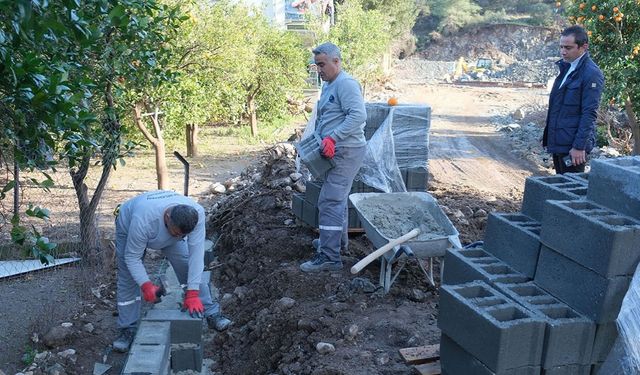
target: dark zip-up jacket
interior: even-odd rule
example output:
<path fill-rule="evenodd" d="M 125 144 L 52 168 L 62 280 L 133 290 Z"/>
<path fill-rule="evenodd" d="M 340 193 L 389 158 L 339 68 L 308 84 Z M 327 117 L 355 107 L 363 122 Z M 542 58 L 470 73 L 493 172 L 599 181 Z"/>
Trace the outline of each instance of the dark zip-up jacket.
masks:
<path fill-rule="evenodd" d="M 569 153 L 570 149 L 583 150 L 589 153 L 595 145 L 595 135 L 596 117 L 604 85 L 604 77 L 600 69 L 586 52 L 574 70 L 567 78 L 563 87 L 559 86 L 571 64 L 561 61 L 556 62 L 560 69 L 560 74 L 556 77 L 549 99 L 549 106 L 543 138 L 543 145 L 549 153 L 562 154 Z"/>

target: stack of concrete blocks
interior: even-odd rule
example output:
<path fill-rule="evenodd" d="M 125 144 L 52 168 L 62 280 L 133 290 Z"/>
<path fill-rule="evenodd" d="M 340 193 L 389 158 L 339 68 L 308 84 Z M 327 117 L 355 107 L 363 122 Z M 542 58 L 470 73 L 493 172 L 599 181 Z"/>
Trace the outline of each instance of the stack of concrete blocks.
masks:
<path fill-rule="evenodd" d="M 439 325 L 442 329 L 441 358 L 443 374 L 597 374 L 618 335 L 615 320 L 640 258 L 640 158 L 599 159 L 591 161 L 591 172 L 527 178 L 521 213 L 493 213 L 489 216 L 483 246 L 469 249 L 449 250 L 446 255 L 441 292 L 447 302 L 440 304 Z M 486 337 L 490 326 L 495 329 L 497 323 L 487 316 L 489 300 L 500 300 L 499 307 L 513 302 L 528 311 L 527 319 L 544 322 L 543 348 L 527 333 L 521 340 L 529 342 L 530 355 L 540 352 L 539 372 L 535 371 L 533 363 L 518 369 L 497 367 L 495 359 L 487 364 L 486 341 L 469 342 L 470 337 Z M 478 283 L 483 283 L 483 294 L 492 298 L 470 297 L 461 292 L 476 288 Z M 490 350 L 498 357 L 502 356 L 504 342 Z M 475 323 L 470 325 L 468 315 L 474 315 Z M 457 325 L 464 325 L 464 329 L 453 329 Z M 503 295 L 509 302 L 502 301 Z"/>
<path fill-rule="evenodd" d="M 423 105 L 400 105 L 393 108 L 392 129 L 395 147 L 395 155 L 403 181 L 408 191 L 427 191 L 428 172 L 427 168 L 428 158 L 428 142 L 430 123 L 431 108 Z M 294 194 L 292 200 L 292 211 L 301 221 L 314 228 L 318 228 L 318 209 L 317 204 L 322 184 L 322 181 L 308 181 L 306 185 L 305 194 L 299 193 Z M 392 107 L 386 104 L 378 103 L 366 103 L 367 117 L 365 129 L 365 138 L 369 140 L 389 115 Z M 360 181 L 354 181 L 350 193 L 380 192 L 380 191 Z M 361 228 L 360 220 L 353 205 L 349 201 L 349 228 Z"/>
<path fill-rule="evenodd" d="M 166 274 L 166 280 L 169 285 L 168 294 L 143 317 L 128 356 L 122 375 L 131 375 L 143 373 L 150 375 L 163 375 L 175 372 L 188 370 L 202 372 L 203 350 L 203 322 L 201 318 L 192 317 L 187 313 L 178 309 L 178 302 L 182 301 L 182 289 L 172 268 L 168 268 Z M 203 280 L 210 280 L 210 272 L 203 272 Z"/>

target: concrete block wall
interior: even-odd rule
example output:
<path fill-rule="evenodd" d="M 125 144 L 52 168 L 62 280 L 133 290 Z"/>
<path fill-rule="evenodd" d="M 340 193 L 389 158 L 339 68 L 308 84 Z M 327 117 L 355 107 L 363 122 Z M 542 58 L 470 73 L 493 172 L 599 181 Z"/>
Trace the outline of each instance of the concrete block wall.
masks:
<path fill-rule="evenodd" d="M 624 157 L 612 159 L 595 159 L 591 161 L 591 168 L 587 198 L 592 201 L 634 218 L 640 219 L 640 156 L 634 156 L 632 157 Z"/>
<path fill-rule="evenodd" d="M 201 371 L 203 358 L 203 323 L 202 319 L 193 317 L 177 308 L 177 303 L 182 300 L 183 291 L 172 268 L 168 267 L 165 277 L 168 284 L 168 295 L 164 296 L 162 301 L 149 310 L 141 320 L 131 348 L 129 352 L 123 374 L 130 375 L 146 374 L 153 375 L 159 375 L 170 374 L 170 371 L 181 371 L 186 370 Z M 203 278 L 207 283 L 210 279 L 210 272 L 203 272 Z"/>
<path fill-rule="evenodd" d="M 525 215 L 537 221 L 541 221 L 543 213 L 543 205 L 546 200 L 575 200 L 584 199 L 587 194 L 587 186 L 574 179 L 560 175 L 552 176 L 530 177 L 525 180 L 525 188 L 521 212 Z"/>
<path fill-rule="evenodd" d="M 538 368 L 541 364 L 545 325 L 542 320 L 481 280 L 469 283 L 456 285 L 443 285 L 440 289 L 440 308 L 438 324 L 444 335 L 450 338 L 463 349 L 494 373 L 501 373 L 505 371 L 528 367 Z M 441 360 L 448 360 L 441 355 Z"/>
<path fill-rule="evenodd" d="M 517 271 L 530 278 L 534 277 L 540 249 L 540 223 L 525 215 L 518 213 L 511 214 L 503 213 L 491 213 L 488 218 L 483 247 L 486 251 L 505 262 Z"/>

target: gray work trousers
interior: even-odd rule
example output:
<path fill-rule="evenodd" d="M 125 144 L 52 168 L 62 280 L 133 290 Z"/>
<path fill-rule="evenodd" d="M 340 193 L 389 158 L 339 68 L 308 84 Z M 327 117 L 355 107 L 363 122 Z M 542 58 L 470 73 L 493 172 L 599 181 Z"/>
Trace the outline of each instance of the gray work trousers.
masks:
<path fill-rule="evenodd" d="M 132 277 L 124 260 L 124 251 L 126 244 L 126 235 L 118 230 L 118 226 L 116 223 L 116 247 L 117 269 L 117 293 L 118 327 L 122 329 L 136 327 L 141 314 L 141 291 L 139 287 Z M 181 285 L 186 285 L 188 273 L 188 249 L 186 240 L 181 240 L 172 246 L 162 249 L 162 253 L 166 256 L 174 270 Z M 205 317 L 219 314 L 220 308 L 219 303 L 212 301 L 208 280 L 201 282 L 199 289 L 199 296 L 203 304 Z"/>
<path fill-rule="evenodd" d="M 334 156 L 335 167 L 326 173 L 318 201 L 320 242 L 319 251 L 324 253 L 332 261 L 340 261 L 341 242 L 346 244 L 348 240 L 348 196 L 354 179 L 361 165 L 365 155 L 366 146 L 359 147 L 338 147 Z"/>

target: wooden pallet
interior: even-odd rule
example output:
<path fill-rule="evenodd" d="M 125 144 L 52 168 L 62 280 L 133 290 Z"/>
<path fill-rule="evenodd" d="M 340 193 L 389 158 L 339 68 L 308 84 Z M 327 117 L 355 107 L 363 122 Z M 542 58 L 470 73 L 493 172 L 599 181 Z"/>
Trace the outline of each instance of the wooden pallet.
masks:
<path fill-rule="evenodd" d="M 416 374 L 423 375 L 437 375 L 441 374 L 441 369 L 439 359 L 439 344 L 431 345 L 399 349 L 400 354 L 407 364 L 414 365 L 413 369 Z"/>

